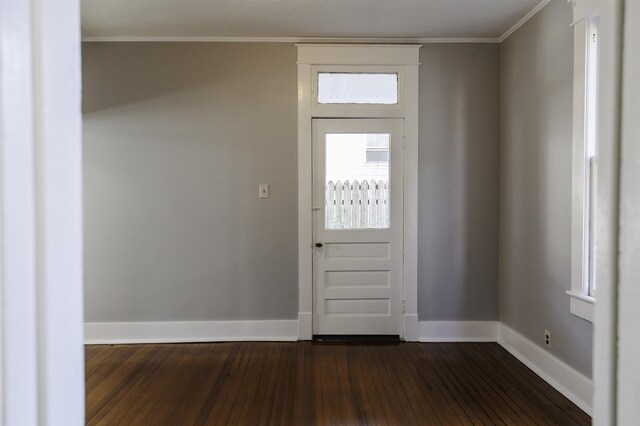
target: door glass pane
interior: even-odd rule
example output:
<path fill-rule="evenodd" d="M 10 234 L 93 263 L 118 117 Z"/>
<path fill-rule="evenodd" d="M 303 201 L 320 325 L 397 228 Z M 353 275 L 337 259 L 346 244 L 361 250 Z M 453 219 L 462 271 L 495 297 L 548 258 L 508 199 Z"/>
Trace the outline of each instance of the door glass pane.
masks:
<path fill-rule="evenodd" d="M 389 227 L 389 183 L 390 135 L 383 133 L 330 133 L 326 135 L 325 182 L 325 229 L 380 229 Z"/>
<path fill-rule="evenodd" d="M 377 73 L 338 73 L 320 72 L 318 75 L 318 104 L 383 104 L 392 105 L 398 103 L 398 76 L 394 73 L 385 74 Z"/>

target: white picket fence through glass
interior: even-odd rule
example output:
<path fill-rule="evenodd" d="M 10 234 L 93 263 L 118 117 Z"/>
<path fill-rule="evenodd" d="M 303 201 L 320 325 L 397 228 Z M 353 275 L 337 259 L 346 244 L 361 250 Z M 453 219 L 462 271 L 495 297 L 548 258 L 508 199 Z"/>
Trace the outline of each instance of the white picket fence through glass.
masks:
<path fill-rule="evenodd" d="M 338 180 L 337 182 L 329 181 L 326 186 L 325 199 L 325 229 L 377 229 L 389 227 L 389 191 L 388 181 L 379 180 L 343 181 Z"/>

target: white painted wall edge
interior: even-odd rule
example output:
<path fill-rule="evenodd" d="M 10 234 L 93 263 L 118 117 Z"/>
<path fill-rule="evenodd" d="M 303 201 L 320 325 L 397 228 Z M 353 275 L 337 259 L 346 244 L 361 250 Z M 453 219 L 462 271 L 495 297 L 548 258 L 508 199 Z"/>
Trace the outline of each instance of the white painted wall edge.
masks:
<path fill-rule="evenodd" d="M 594 390 L 593 381 L 577 371 L 567 364 L 506 325 L 500 323 L 498 327 L 498 343 L 539 376 L 588 414 L 592 416 L 592 401 Z"/>
<path fill-rule="evenodd" d="M 418 323 L 418 342 L 496 342 L 498 337 L 498 322 L 494 321 L 422 321 Z"/>
<path fill-rule="evenodd" d="M 91 344 L 163 343 L 191 342 L 257 341 L 298 341 L 298 320 L 256 320 L 244 321 L 198 321 L 164 322 L 123 322 L 101 323 L 85 323 L 85 344 Z"/>

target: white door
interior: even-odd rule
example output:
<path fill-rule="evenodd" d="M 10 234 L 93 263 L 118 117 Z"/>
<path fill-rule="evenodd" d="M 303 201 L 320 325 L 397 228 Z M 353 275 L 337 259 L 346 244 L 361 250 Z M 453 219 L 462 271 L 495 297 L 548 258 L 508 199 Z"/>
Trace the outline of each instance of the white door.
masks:
<path fill-rule="evenodd" d="M 403 162 L 403 119 L 313 119 L 313 187 L 314 217 L 313 294 L 314 298 L 313 321 L 313 333 L 319 335 L 343 335 L 366 334 L 403 336 L 402 308 Z"/>

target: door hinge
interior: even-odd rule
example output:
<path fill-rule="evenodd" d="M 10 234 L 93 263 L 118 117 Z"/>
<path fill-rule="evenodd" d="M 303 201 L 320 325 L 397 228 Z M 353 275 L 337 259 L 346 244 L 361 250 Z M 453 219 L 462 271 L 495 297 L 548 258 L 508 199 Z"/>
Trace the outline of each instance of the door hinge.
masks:
<path fill-rule="evenodd" d="M 401 302 L 401 313 L 404 314 L 406 313 L 406 302 L 407 301 L 403 300 Z"/>
<path fill-rule="evenodd" d="M 406 138 L 403 134 L 402 141 L 402 149 L 405 150 L 406 148 Z"/>

